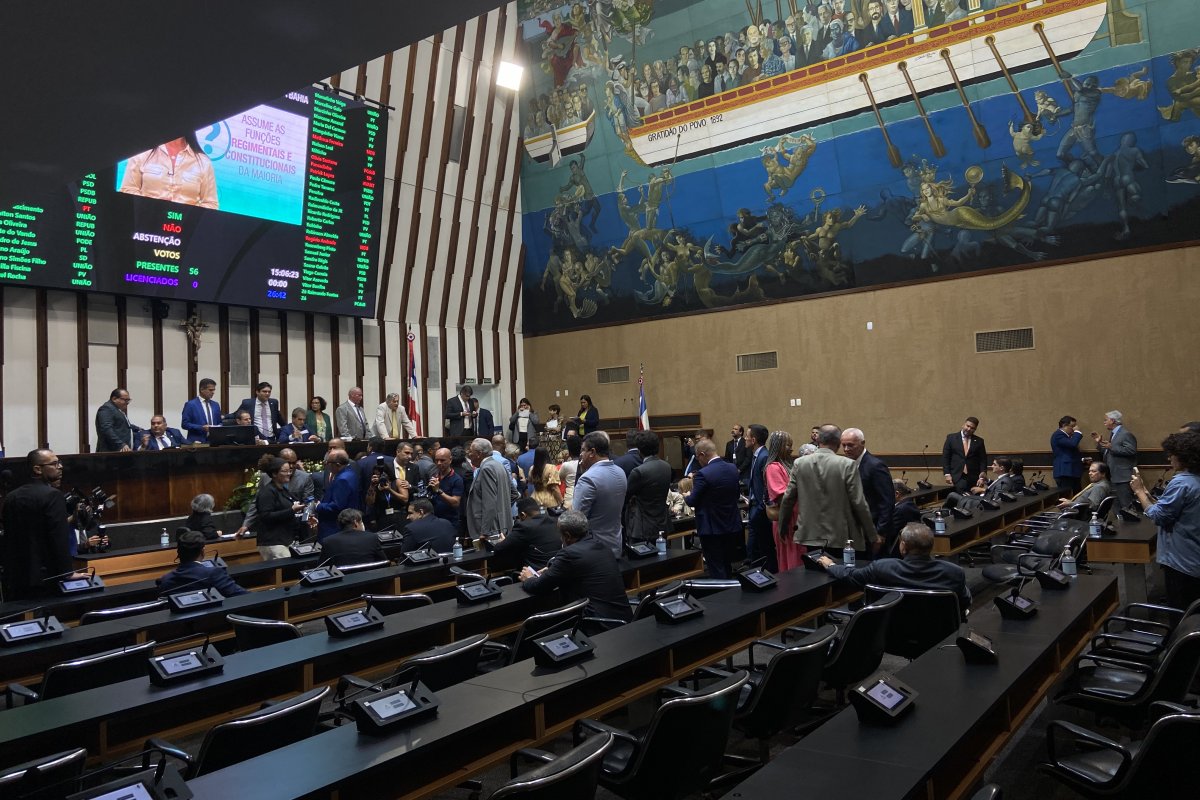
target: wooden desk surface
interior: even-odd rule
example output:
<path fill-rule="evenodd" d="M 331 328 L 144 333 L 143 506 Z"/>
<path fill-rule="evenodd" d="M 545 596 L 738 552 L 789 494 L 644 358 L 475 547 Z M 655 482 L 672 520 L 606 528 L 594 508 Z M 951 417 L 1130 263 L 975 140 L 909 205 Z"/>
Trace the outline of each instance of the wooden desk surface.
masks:
<path fill-rule="evenodd" d="M 943 556 L 958 553 L 1008 530 L 1021 521 L 1044 510 L 1055 507 L 1062 492 L 1056 489 L 1050 489 L 1033 496 L 1018 494 L 1015 502 L 1002 502 L 998 510 L 975 509 L 972 519 L 947 519 L 947 533 L 935 536 L 933 554 Z"/>
<path fill-rule="evenodd" d="M 1146 517 L 1141 517 L 1132 522 L 1117 520 L 1115 524 L 1118 532 L 1114 535 L 1105 535 L 1099 538 L 1088 538 L 1086 548 L 1089 561 L 1096 562 L 1130 564 L 1146 564 L 1154 562 L 1157 548 L 1157 526 Z"/>

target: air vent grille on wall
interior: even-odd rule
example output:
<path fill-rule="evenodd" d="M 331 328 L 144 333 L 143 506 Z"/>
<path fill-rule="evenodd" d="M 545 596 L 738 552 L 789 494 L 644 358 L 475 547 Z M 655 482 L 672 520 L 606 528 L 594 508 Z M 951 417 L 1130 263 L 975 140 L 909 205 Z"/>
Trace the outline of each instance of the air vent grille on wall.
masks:
<path fill-rule="evenodd" d="M 625 383 L 629 382 L 629 366 L 622 366 L 618 367 L 602 368 L 597 369 L 597 383 L 602 384 Z"/>
<path fill-rule="evenodd" d="M 975 333 L 976 341 L 976 353 L 982 353 L 1034 349 L 1033 327 L 1015 329 L 979 332 Z"/>
<path fill-rule="evenodd" d="M 737 356 L 737 371 L 742 372 L 772 369 L 778 368 L 778 359 L 776 351 L 769 351 L 760 353 L 742 354 Z"/>

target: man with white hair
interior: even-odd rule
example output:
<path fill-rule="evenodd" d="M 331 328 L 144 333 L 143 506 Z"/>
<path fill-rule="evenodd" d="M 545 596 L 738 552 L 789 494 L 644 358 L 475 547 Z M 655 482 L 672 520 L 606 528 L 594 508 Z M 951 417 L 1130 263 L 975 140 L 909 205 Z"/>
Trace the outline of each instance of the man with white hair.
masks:
<path fill-rule="evenodd" d="M 891 555 L 895 542 L 893 516 L 895 505 L 895 494 L 890 471 L 885 463 L 866 449 L 864 432 L 856 428 L 848 428 L 841 433 L 842 452 L 857 463 L 864 493 L 877 533 L 884 542 L 880 555 Z"/>
<path fill-rule="evenodd" d="M 493 448 L 491 442 L 484 438 L 475 438 L 468 447 L 467 458 L 475 469 L 474 477 L 465 502 L 467 530 L 473 539 L 499 532 L 508 535 L 513 525 L 512 503 L 514 499 L 510 490 L 510 471 L 492 456 Z"/>
<path fill-rule="evenodd" d="M 385 439 L 413 438 L 417 435 L 415 426 L 403 408 L 400 407 L 400 395 L 396 393 L 389 393 L 384 401 L 377 408 L 372 428 L 372 433 Z"/>
<path fill-rule="evenodd" d="M 1137 441 L 1135 436 L 1122 425 L 1123 415 L 1119 410 L 1106 412 L 1103 425 L 1111 433 L 1107 441 L 1098 433 L 1093 431 L 1090 436 L 1097 445 L 1100 457 L 1109 467 L 1111 483 L 1119 508 L 1124 509 L 1135 503 L 1130 484 L 1137 461 Z"/>

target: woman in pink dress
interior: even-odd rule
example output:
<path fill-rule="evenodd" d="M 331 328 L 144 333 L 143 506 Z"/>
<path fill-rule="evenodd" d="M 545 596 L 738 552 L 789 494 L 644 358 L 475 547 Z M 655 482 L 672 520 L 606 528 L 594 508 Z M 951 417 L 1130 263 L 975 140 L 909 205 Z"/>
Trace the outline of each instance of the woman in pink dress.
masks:
<path fill-rule="evenodd" d="M 780 500 L 788 485 L 793 461 L 792 451 L 793 441 L 791 435 L 784 431 L 775 431 L 770 434 L 767 441 L 768 462 L 765 468 L 765 477 L 768 506 L 778 507 Z M 794 510 L 789 520 L 777 520 L 773 522 L 773 533 L 776 546 L 779 571 L 785 571 L 801 565 L 801 558 L 806 551 L 805 546 L 794 543 L 793 536 L 797 520 L 797 511 Z"/>

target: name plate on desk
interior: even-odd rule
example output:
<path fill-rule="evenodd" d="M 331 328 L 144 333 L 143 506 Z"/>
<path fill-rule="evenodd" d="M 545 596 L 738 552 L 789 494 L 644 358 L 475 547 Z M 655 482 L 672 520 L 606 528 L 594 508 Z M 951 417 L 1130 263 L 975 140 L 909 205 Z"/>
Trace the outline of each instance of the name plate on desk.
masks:
<path fill-rule="evenodd" d="M 1037 603 L 1017 593 L 1000 595 L 993 599 L 1002 617 L 1007 619 L 1022 620 L 1030 619 L 1037 614 Z"/>
<path fill-rule="evenodd" d="M 658 554 L 656 546 L 652 543 L 644 541 L 633 541 L 625 545 L 624 549 L 628 557 L 634 559 L 653 557 Z"/>
<path fill-rule="evenodd" d="M 228 569 L 228 565 L 219 554 L 210 558 L 198 561 L 198 563 L 212 568 Z"/>
<path fill-rule="evenodd" d="M 967 663 L 984 663 L 993 664 L 997 663 L 997 657 L 992 640 L 988 637 L 973 630 L 968 630 L 966 635 L 957 637 L 956 642 Z"/>
<path fill-rule="evenodd" d="M 345 637 L 363 632 L 382 628 L 384 624 L 383 616 L 379 611 L 369 606 L 363 607 L 328 615 L 325 620 L 329 635 L 337 637 Z"/>
<path fill-rule="evenodd" d="M 223 671 L 224 661 L 217 649 L 206 644 L 202 647 L 150 658 L 148 662 L 150 680 L 154 685 L 163 686 Z"/>
<path fill-rule="evenodd" d="M 860 723 L 869 724 L 892 724 L 912 708 L 918 693 L 894 676 L 887 673 L 878 673 L 851 690 L 848 696 L 857 713 Z"/>
<path fill-rule="evenodd" d="M 435 694 L 417 680 L 409 683 L 353 701 L 349 708 L 360 733 L 384 734 L 402 727 L 407 723 L 419 718 L 436 713 L 439 701 Z"/>
<path fill-rule="evenodd" d="M 305 586 L 313 586 L 326 584 L 343 580 L 344 576 L 342 572 L 335 567 L 331 566 L 324 566 L 301 572 L 301 578 L 300 583 Z"/>
<path fill-rule="evenodd" d="M 423 549 L 415 550 L 408 552 L 405 556 L 408 562 L 415 565 L 429 563 L 441 559 L 442 556 L 435 550 L 427 547 Z"/>
<path fill-rule="evenodd" d="M 170 610 L 174 612 L 188 612 L 221 605 L 224 598 L 216 589 L 209 588 L 175 593 L 167 596 L 170 604 Z"/>
<path fill-rule="evenodd" d="M 703 615 L 704 607 L 697 601 L 689 595 L 673 595 L 653 601 L 652 608 L 654 615 L 658 621 L 672 624 Z"/>
<path fill-rule="evenodd" d="M 382 544 L 387 544 L 397 542 L 403 540 L 403 535 L 394 530 L 378 531 L 376 534 L 378 541 Z"/>
<path fill-rule="evenodd" d="M 458 585 L 456 591 L 459 604 L 464 605 L 486 602 L 501 596 L 502 592 L 492 581 L 474 581 Z"/>
<path fill-rule="evenodd" d="M 581 632 L 576 630 L 562 631 L 533 639 L 535 663 L 539 666 L 550 667 L 572 663 L 592 655 L 594 651 L 594 643 Z"/>
<path fill-rule="evenodd" d="M 776 587 L 777 579 L 762 567 L 755 567 L 735 573 L 736 577 L 746 591 L 757 592 Z"/>
<path fill-rule="evenodd" d="M 0 644 L 11 646 L 23 644 L 32 641 L 57 637 L 62 635 L 64 631 L 63 626 L 53 615 L 38 619 L 8 623 L 0 626 Z"/>
<path fill-rule="evenodd" d="M 70 578 L 57 581 L 59 593 L 66 596 L 102 591 L 105 587 L 103 580 L 97 575 L 80 578 Z"/>
<path fill-rule="evenodd" d="M 1071 584 L 1070 578 L 1058 568 L 1051 568 L 1051 569 L 1036 571 L 1035 576 L 1038 582 L 1043 589 L 1056 590 L 1064 590 L 1070 588 Z"/>
<path fill-rule="evenodd" d="M 66 796 L 67 800 L 191 800 L 194 796 L 177 769 L 173 764 L 165 764 L 160 766 L 142 770 L 133 775 L 127 775 L 99 786 Z M 160 758 L 167 757 L 159 751 Z"/>
<path fill-rule="evenodd" d="M 307 543 L 293 544 L 289 546 L 289 550 L 294 557 L 307 557 L 319 552 L 319 545 L 313 541 Z"/>

